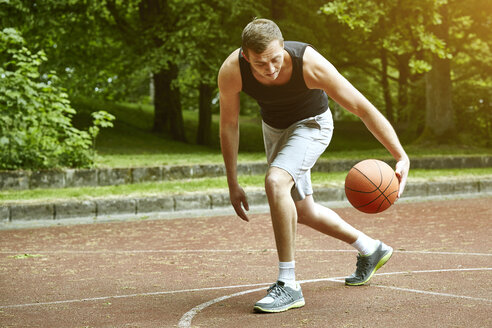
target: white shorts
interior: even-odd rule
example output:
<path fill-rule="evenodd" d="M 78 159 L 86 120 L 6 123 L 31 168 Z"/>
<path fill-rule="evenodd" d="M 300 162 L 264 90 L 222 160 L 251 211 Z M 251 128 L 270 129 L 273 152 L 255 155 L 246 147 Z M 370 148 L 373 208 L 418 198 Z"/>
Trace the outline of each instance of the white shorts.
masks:
<path fill-rule="evenodd" d="M 278 167 L 288 172 L 292 177 L 295 183 L 291 191 L 291 195 L 295 201 L 303 200 L 308 195 L 313 195 L 310 172 L 315 163 L 328 146 L 331 140 L 333 132 L 333 121 L 331 113 L 328 108 L 324 113 L 297 122 L 285 129 L 280 129 L 274 128 L 263 122 L 262 126 L 266 155 L 269 167 Z"/>

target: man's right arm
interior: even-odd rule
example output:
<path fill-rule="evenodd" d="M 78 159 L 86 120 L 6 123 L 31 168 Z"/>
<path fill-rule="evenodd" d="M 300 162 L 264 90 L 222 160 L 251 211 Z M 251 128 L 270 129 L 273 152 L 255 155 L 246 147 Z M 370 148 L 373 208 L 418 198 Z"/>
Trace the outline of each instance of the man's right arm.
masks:
<path fill-rule="evenodd" d="M 220 101 L 220 136 L 221 148 L 226 170 L 231 203 L 239 217 L 246 221 L 250 221 L 242 208 L 249 210 L 246 196 L 237 179 L 237 162 L 239 143 L 239 120 L 240 104 L 239 95 L 242 87 L 239 66 L 237 49 L 226 59 L 219 72 L 218 81 Z"/>

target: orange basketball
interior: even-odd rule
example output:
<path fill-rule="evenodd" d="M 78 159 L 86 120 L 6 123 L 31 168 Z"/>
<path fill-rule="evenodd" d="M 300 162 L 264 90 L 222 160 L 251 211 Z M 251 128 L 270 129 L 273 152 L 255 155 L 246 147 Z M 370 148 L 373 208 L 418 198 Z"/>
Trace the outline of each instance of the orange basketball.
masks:
<path fill-rule="evenodd" d="M 345 180 L 345 194 L 350 203 L 357 209 L 365 213 L 378 213 L 383 211 L 390 207 L 396 200 L 399 188 L 399 181 L 393 169 L 387 164 L 379 160 L 369 159 L 360 162 L 353 166 L 348 173 Z"/>

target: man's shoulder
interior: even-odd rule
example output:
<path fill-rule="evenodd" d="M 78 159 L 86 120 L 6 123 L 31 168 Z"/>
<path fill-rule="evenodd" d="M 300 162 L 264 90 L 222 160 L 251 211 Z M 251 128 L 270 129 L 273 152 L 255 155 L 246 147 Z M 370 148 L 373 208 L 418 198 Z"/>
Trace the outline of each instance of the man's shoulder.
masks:
<path fill-rule="evenodd" d="M 241 77 L 239 65 L 239 53 L 240 49 L 237 49 L 231 53 L 226 59 L 223 63 L 219 71 L 219 88 L 235 88 L 240 87 L 241 83 Z"/>
<path fill-rule="evenodd" d="M 324 61 L 326 61 L 326 58 L 317 51 L 313 46 L 309 45 L 305 50 L 303 56 L 303 62 L 304 66 L 318 65 L 319 64 Z"/>
<path fill-rule="evenodd" d="M 325 82 L 332 80 L 335 76 L 336 70 L 330 62 L 322 54 L 312 47 L 308 47 L 304 53 L 303 62 L 303 71 L 304 79 L 308 88 L 313 89 L 321 89 L 326 90 Z"/>
<path fill-rule="evenodd" d="M 234 51 L 226 58 L 221 67 L 219 73 L 229 73 L 239 69 L 239 53 L 240 49 L 237 49 Z"/>

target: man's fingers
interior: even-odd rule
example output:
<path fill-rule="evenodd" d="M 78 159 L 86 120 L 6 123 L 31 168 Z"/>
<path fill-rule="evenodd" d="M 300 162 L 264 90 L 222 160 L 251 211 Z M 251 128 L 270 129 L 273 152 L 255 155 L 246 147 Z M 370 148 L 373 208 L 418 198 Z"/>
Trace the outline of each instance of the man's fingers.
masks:
<path fill-rule="evenodd" d="M 240 204 L 236 206 L 234 206 L 234 207 L 236 214 L 243 220 L 247 222 L 249 222 L 249 219 L 243 209 L 241 205 Z"/>
<path fill-rule="evenodd" d="M 239 201 L 239 202 L 233 204 L 233 208 L 234 208 L 237 215 L 243 220 L 247 222 L 249 222 L 249 219 L 243 209 L 242 204 L 244 204 L 244 209 L 249 210 L 249 207 L 247 201 L 241 202 L 243 201 Z"/>
<path fill-rule="evenodd" d="M 398 197 L 399 198 L 400 198 L 405 188 L 409 167 L 409 163 L 405 161 L 399 161 L 396 165 L 396 167 L 395 172 L 400 184 L 399 188 Z"/>
<path fill-rule="evenodd" d="M 247 201 L 247 199 L 244 199 L 242 202 L 245 210 L 248 211 L 249 211 L 249 205 Z"/>
<path fill-rule="evenodd" d="M 234 188 L 230 190 L 230 197 L 231 203 L 237 215 L 243 220 L 248 222 L 250 220 L 249 219 L 244 210 L 249 211 L 249 206 L 246 195 L 242 188 L 238 187 L 239 188 Z"/>
<path fill-rule="evenodd" d="M 403 179 L 400 174 L 399 176 L 397 173 L 397 177 L 399 177 L 400 183 L 399 187 L 398 198 L 400 198 L 405 188 L 406 183 L 406 179 Z"/>

